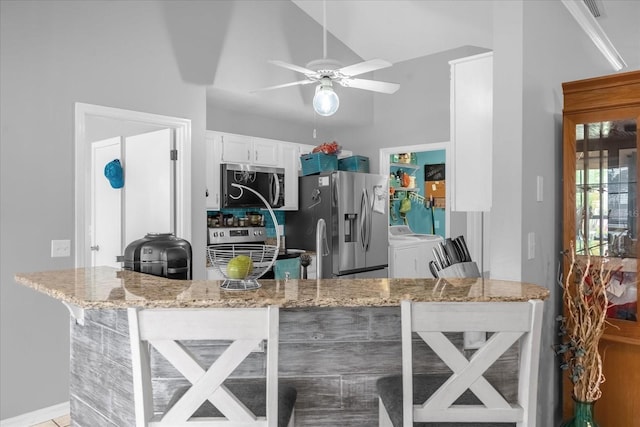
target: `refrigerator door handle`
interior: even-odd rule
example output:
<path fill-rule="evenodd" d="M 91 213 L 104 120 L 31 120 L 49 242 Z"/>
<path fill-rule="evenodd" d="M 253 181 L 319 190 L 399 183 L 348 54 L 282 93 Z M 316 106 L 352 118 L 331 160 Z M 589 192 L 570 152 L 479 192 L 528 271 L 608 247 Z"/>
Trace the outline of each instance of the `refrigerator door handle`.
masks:
<path fill-rule="evenodd" d="M 370 231 L 368 235 L 367 247 L 367 251 L 368 250 L 371 243 L 371 239 L 373 228 L 373 207 L 375 200 L 375 190 L 374 190 L 371 195 L 371 203 L 368 203 L 368 215 L 369 227 L 368 227 Z"/>
<path fill-rule="evenodd" d="M 365 252 L 369 250 L 370 243 L 371 239 L 372 229 L 372 204 L 369 203 L 369 195 L 366 187 L 363 191 L 364 193 L 364 197 L 365 201 L 364 206 L 364 211 L 366 214 L 366 219 L 365 217 L 367 231 L 366 238 L 364 246 Z M 373 198 L 372 201 L 373 203 Z"/>
<path fill-rule="evenodd" d="M 361 197 L 360 208 L 360 243 L 364 251 L 366 251 L 367 233 L 367 204 L 366 191 L 367 190 L 363 189 Z"/>

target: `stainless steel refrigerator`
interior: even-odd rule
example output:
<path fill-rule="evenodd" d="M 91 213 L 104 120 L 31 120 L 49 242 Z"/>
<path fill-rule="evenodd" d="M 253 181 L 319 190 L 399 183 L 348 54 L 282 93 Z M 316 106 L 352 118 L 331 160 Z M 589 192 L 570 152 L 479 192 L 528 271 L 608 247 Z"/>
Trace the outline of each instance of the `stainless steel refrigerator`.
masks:
<path fill-rule="evenodd" d="M 321 253 L 316 253 L 316 263 L 322 262 L 321 277 L 326 278 L 356 274 L 350 277 L 387 277 L 388 255 L 388 176 L 380 175 L 341 171 L 299 177 L 299 210 L 295 212 L 286 212 L 285 231 L 287 247 L 316 251 L 318 241 L 316 232 L 319 220 L 323 219 L 326 225 L 326 242 L 320 241 Z"/>

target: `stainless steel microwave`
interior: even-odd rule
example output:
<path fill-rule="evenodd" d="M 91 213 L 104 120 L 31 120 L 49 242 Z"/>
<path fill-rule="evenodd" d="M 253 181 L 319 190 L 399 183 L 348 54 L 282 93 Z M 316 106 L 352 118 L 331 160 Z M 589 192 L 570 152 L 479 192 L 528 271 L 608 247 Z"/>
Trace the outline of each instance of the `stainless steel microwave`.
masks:
<path fill-rule="evenodd" d="M 232 208 L 236 207 L 241 208 L 249 207 L 254 208 L 265 208 L 265 205 L 255 193 L 232 185 L 235 183 L 249 188 L 259 193 L 269 204 L 273 208 L 279 208 L 284 206 L 284 189 L 285 181 L 283 168 L 275 168 L 235 164 L 221 164 L 222 206 L 226 208 Z"/>

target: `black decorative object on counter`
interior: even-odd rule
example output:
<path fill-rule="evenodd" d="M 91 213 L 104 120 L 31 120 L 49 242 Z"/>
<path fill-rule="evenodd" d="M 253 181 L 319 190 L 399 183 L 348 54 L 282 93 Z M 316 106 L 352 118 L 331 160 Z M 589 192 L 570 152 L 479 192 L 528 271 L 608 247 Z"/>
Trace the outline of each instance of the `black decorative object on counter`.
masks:
<path fill-rule="evenodd" d="M 192 277 L 191 267 L 192 263 L 192 252 L 190 243 L 186 240 L 177 237 L 172 233 L 149 233 L 144 237 L 132 242 L 126 247 L 124 257 L 124 269 L 165 277 L 172 279 L 190 280 Z"/>

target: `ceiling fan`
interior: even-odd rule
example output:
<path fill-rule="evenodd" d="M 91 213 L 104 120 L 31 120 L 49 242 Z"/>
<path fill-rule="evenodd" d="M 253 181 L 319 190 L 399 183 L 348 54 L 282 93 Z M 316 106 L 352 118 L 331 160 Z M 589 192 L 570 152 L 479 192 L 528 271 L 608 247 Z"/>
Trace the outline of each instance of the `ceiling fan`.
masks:
<path fill-rule="evenodd" d="M 392 66 L 390 62 L 380 59 L 373 59 L 344 67 L 339 61 L 327 58 L 326 25 L 326 1 L 323 1 L 323 59 L 313 60 L 304 67 L 278 60 L 270 60 L 269 63 L 301 73 L 305 76 L 304 80 L 267 87 L 255 90 L 252 92 L 265 91 L 306 84 L 318 83 L 313 101 L 314 111 L 323 116 L 329 116 L 335 113 L 339 106 L 339 99 L 333 88 L 333 83 L 337 83 L 342 86 L 389 94 L 395 93 L 401 85 L 395 83 L 356 78 L 356 76 Z"/>

